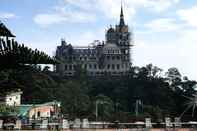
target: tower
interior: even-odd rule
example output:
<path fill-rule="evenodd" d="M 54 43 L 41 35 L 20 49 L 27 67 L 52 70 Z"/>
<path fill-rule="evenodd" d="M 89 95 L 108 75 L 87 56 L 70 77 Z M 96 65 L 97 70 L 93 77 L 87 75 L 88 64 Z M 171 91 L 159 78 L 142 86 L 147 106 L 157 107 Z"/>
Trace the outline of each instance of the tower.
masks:
<path fill-rule="evenodd" d="M 123 55 L 123 59 L 127 62 L 130 63 L 130 49 L 131 43 L 130 45 L 131 39 L 131 32 L 130 34 L 128 25 L 125 24 L 123 8 L 122 3 L 121 6 L 120 17 L 119 24 L 114 27 L 116 28 L 110 27 L 106 33 L 106 43 L 110 43 L 115 44 L 121 49 L 121 54 Z"/>

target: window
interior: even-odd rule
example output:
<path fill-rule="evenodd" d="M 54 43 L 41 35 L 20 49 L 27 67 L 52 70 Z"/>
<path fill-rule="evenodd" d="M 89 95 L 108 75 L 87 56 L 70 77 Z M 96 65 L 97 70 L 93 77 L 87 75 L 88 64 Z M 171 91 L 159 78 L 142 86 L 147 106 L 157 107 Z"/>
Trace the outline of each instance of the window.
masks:
<path fill-rule="evenodd" d="M 115 65 L 113 63 L 112 65 L 112 69 L 114 70 L 115 69 Z"/>
<path fill-rule="evenodd" d="M 40 111 L 37 112 L 37 117 L 40 117 Z"/>
<path fill-rule="evenodd" d="M 94 65 L 94 69 L 97 69 L 97 65 L 95 63 Z"/>
<path fill-rule="evenodd" d="M 117 60 L 120 60 L 120 56 L 117 56 Z"/>
<path fill-rule="evenodd" d="M 69 70 L 72 70 L 72 65 L 69 65 Z"/>
<path fill-rule="evenodd" d="M 120 65 L 118 63 L 117 65 L 117 69 L 119 70 L 120 69 Z"/>
<path fill-rule="evenodd" d="M 107 69 L 110 69 L 110 64 L 108 64 L 107 67 Z"/>
<path fill-rule="evenodd" d="M 65 70 L 68 70 L 68 66 L 66 64 L 65 66 Z"/>
<path fill-rule="evenodd" d="M 129 52 L 129 50 L 125 50 L 125 54 L 128 54 Z"/>
<path fill-rule="evenodd" d="M 73 65 L 73 68 L 76 69 L 76 65 Z"/>
<path fill-rule="evenodd" d="M 116 59 L 114 58 L 116 57 L 112 56 L 112 60 Z"/>
<path fill-rule="evenodd" d="M 107 60 L 111 59 L 110 58 L 110 56 L 107 56 Z"/>
<path fill-rule="evenodd" d="M 92 65 L 90 63 L 89 66 L 90 70 L 92 67 Z"/>

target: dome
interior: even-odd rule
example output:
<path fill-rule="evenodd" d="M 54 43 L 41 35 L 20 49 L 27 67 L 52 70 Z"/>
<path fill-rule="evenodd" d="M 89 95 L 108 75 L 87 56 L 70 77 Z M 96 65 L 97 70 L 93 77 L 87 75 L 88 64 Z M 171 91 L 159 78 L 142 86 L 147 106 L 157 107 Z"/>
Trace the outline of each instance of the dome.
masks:
<path fill-rule="evenodd" d="M 120 54 L 120 50 L 116 44 L 108 43 L 104 46 L 103 51 L 103 53 L 106 54 Z"/>
<path fill-rule="evenodd" d="M 105 43 L 104 49 L 119 49 L 116 44 L 111 43 L 107 43 L 106 45 Z"/>

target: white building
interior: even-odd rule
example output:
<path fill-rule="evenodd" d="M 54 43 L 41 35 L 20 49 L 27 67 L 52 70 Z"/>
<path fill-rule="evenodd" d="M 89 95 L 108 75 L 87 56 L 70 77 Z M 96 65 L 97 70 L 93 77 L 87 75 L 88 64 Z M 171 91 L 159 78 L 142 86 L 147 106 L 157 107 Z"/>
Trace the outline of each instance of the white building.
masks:
<path fill-rule="evenodd" d="M 6 94 L 5 96 L 1 97 L 0 103 L 1 102 L 3 104 L 10 106 L 20 106 L 21 104 L 21 96 L 22 92 L 20 90 L 16 92 L 11 92 Z"/>

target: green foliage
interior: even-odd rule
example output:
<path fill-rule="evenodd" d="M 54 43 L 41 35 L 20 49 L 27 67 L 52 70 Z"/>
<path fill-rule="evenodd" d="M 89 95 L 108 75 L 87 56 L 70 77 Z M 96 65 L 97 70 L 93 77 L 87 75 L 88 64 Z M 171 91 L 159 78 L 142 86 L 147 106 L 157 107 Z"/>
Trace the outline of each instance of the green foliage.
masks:
<path fill-rule="evenodd" d="M 102 94 L 98 94 L 100 95 L 96 96 L 96 102 L 98 106 L 98 120 L 103 120 L 101 121 L 106 120 L 110 120 L 111 117 L 113 112 L 114 112 L 113 103 L 113 101 L 108 97 Z"/>
<path fill-rule="evenodd" d="M 8 106 L 3 104 L 0 104 L 0 116 L 17 116 L 15 115 L 19 112 L 18 111 L 17 107 Z"/>
<path fill-rule="evenodd" d="M 187 100 L 182 96 L 190 96 L 195 93 L 194 85 L 196 85 L 196 81 L 186 79 L 182 80 L 181 76 L 178 69 L 169 70 L 166 74 L 170 74 L 165 77 L 161 75 L 163 70 L 151 64 L 144 67 L 132 67 L 129 76 L 116 77 L 90 78 L 86 76 L 84 71 L 79 68 L 77 70 L 79 75 L 67 78 L 63 77 L 52 72 L 47 67 L 42 71 L 37 68 L 19 68 L 16 70 L 5 70 L 0 72 L 0 78 L 4 81 L 15 81 L 21 88 L 23 92 L 23 103 L 41 103 L 56 100 L 61 101 L 62 105 L 62 111 L 64 115 L 71 119 L 78 117 L 81 118 L 88 118 L 91 120 L 95 120 L 95 105 L 99 100 L 98 109 L 98 120 L 109 120 L 113 121 L 117 120 L 127 122 L 135 118 L 135 106 L 136 100 L 141 100 L 143 105 L 139 115 L 140 118 L 143 117 L 151 116 L 154 121 L 160 121 L 166 116 L 179 116 L 185 109 L 184 103 Z M 169 78 L 176 76 L 180 79 L 172 84 Z"/>
<path fill-rule="evenodd" d="M 21 66 L 36 64 L 54 64 L 58 62 L 53 58 L 52 58 L 43 52 L 37 50 L 32 50 L 32 49 L 25 46 L 23 45 L 25 44 L 18 44 L 14 39 L 10 40 L 9 39 L 3 40 L 5 39 L 0 39 L 0 57 L 1 61 L 0 65 L 0 69 L 9 68 L 17 68 Z"/>

